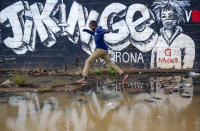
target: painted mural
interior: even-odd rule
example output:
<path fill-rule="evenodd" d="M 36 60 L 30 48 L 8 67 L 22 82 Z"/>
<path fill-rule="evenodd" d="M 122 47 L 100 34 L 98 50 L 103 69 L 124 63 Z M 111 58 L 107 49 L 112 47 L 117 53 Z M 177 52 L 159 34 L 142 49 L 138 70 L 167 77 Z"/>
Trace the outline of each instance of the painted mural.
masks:
<path fill-rule="evenodd" d="M 6 53 L 7 49 L 14 57 L 24 56 L 28 57 L 29 64 L 32 62 L 31 57 L 28 55 L 41 57 L 43 56 L 36 51 L 41 49 L 40 48 L 51 51 L 57 46 L 61 49 L 68 48 L 68 54 L 61 53 L 59 55 L 66 58 L 64 61 L 70 63 L 71 59 L 67 59 L 70 57 L 78 57 L 75 52 L 83 51 L 82 55 L 84 56 L 91 55 L 95 48 L 94 40 L 91 35 L 81 31 L 86 28 L 89 29 L 88 25 L 90 20 L 97 20 L 99 25 L 112 31 L 104 36 L 109 48 L 109 52 L 113 61 L 124 65 L 129 64 L 130 67 L 146 68 L 177 69 L 184 69 L 199 68 L 198 53 L 200 33 L 200 6 L 197 6 L 198 1 L 180 0 L 159 0 L 149 1 L 109 2 L 96 1 L 96 3 L 88 1 L 69 1 L 63 0 L 29 1 L 21 0 L 10 3 L 12 1 L 1 1 L 0 18 L 0 57 L 4 58 L 9 56 L 9 53 Z M 70 52 L 70 47 L 77 47 Z M 49 60 L 53 63 L 55 60 Z M 49 57 L 53 57 L 52 53 Z"/>
<path fill-rule="evenodd" d="M 157 42 L 152 51 L 151 60 L 151 65 L 152 69 L 154 67 L 154 63 L 156 63 L 158 68 L 170 68 L 183 69 L 192 68 L 195 56 L 195 45 L 193 40 L 188 36 L 184 34 L 182 28 L 177 25 L 181 22 L 185 22 L 185 11 L 184 7 L 189 6 L 191 4 L 187 1 L 175 1 L 169 0 L 171 1 L 157 1 L 153 3 L 154 8 L 153 11 L 154 11 L 156 15 L 156 19 L 158 22 L 162 22 L 163 27 L 160 30 L 160 34 L 161 34 L 158 38 Z"/>

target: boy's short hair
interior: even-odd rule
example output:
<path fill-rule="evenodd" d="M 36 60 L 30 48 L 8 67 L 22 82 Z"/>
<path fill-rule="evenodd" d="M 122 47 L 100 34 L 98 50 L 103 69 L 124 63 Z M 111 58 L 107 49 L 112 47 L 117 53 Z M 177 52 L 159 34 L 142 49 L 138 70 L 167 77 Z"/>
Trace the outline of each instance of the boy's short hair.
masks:
<path fill-rule="evenodd" d="M 89 23 L 89 26 L 97 26 L 97 21 L 93 20 L 92 19 Z"/>

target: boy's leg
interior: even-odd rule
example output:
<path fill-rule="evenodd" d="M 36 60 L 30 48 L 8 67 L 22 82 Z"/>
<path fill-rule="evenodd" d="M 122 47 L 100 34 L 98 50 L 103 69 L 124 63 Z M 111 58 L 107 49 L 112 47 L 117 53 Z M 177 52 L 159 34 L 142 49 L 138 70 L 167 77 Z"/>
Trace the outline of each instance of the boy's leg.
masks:
<path fill-rule="evenodd" d="M 87 77 L 89 73 L 89 69 L 92 62 L 96 60 L 98 58 L 102 57 L 102 56 L 105 52 L 105 50 L 101 49 L 95 49 L 94 53 L 90 56 L 88 56 L 90 57 L 86 59 L 88 60 L 86 60 L 84 68 L 82 74 L 84 77 Z"/>
<path fill-rule="evenodd" d="M 125 74 L 123 70 L 121 68 L 111 61 L 109 56 L 108 51 L 106 51 L 102 58 L 106 61 L 105 62 L 108 66 L 113 68 L 118 71 L 121 76 L 122 74 L 123 79 L 122 80 L 122 85 L 124 85 L 128 78 L 128 74 Z"/>

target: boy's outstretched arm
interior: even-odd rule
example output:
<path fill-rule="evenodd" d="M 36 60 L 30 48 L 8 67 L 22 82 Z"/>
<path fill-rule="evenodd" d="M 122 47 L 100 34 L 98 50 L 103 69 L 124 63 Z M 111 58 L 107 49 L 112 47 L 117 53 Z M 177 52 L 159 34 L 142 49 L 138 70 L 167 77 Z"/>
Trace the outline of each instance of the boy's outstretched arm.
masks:
<path fill-rule="evenodd" d="M 94 36 L 94 32 L 90 30 L 86 29 L 83 29 L 83 32 L 86 32 Z"/>
<path fill-rule="evenodd" d="M 105 29 L 105 33 L 109 33 L 111 32 L 107 29 Z"/>
<path fill-rule="evenodd" d="M 97 32 L 98 35 L 105 35 L 103 34 L 108 33 L 111 32 L 107 29 L 104 29 L 100 28 Z"/>

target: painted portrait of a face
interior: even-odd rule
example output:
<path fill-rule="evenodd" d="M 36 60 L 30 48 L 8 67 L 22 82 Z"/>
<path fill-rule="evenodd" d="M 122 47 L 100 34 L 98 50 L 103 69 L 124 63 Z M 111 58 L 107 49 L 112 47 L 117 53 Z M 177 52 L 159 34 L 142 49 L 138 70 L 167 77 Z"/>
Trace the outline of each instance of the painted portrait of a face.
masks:
<path fill-rule="evenodd" d="M 161 35 L 158 37 L 158 41 L 154 47 L 152 51 L 151 60 L 151 68 L 173 69 L 182 69 L 193 68 L 193 65 L 195 57 L 195 44 L 191 37 L 183 33 L 183 30 L 181 26 L 181 23 L 185 23 L 186 11 L 186 7 L 190 7 L 190 2 L 186 0 L 155 0 L 152 5 L 154 14 L 155 14 L 156 20 L 160 25 L 161 23 L 163 27 L 161 27 L 160 32 Z"/>
<path fill-rule="evenodd" d="M 161 11 L 161 21 L 164 27 L 167 28 L 171 28 L 176 26 L 178 20 L 177 16 L 176 16 L 174 11 L 169 9 L 165 9 Z"/>

